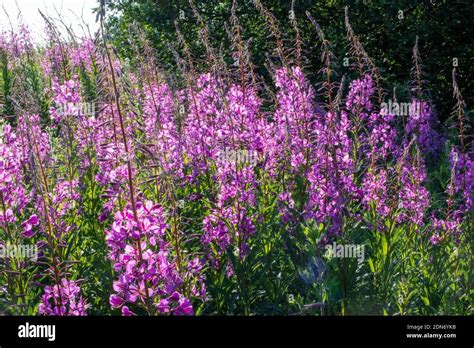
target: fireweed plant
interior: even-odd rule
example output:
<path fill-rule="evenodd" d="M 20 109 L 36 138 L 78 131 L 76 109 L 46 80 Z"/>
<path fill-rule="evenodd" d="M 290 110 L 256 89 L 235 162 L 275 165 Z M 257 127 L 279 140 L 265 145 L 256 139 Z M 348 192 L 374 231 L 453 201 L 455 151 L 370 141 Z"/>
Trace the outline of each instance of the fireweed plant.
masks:
<path fill-rule="evenodd" d="M 0 315 L 150 315 L 287 314 L 342 315 L 472 314 L 472 225 L 474 160 L 468 113 L 453 69 L 453 114 L 445 126 L 439 122 L 423 72 L 421 54 L 415 41 L 408 103 L 414 105 L 406 115 L 391 114 L 381 103 L 401 101 L 383 87 L 383 77 L 351 26 L 347 9 L 345 19 L 351 66 L 344 76 L 325 34 L 309 12 L 305 16 L 318 35 L 322 66 L 313 69 L 304 65 L 305 43 L 301 41 L 297 20 L 292 19 L 294 38 L 284 37 L 275 18 L 258 0 L 252 1 L 267 26 L 274 47 L 264 68 L 252 65 L 251 43 L 238 19 L 237 0 L 233 2 L 226 28 L 233 55 L 224 57 L 193 2 L 189 3 L 199 27 L 197 35 L 205 56 L 192 53 L 176 22 L 176 46 L 169 45 L 178 69 L 170 76 L 161 66 L 152 47 L 139 27 L 130 25 L 130 44 L 136 58 L 123 61 L 109 41 L 101 9 L 99 33 L 80 37 L 69 31 L 65 38 L 45 15 L 47 41 L 39 47 L 32 42 L 27 26 L 0 34 L 0 248 Z M 328 244 L 362 246 L 363 258 L 341 257 L 326 252 Z M 38 254 L 33 258 L 4 252 L 13 245 L 34 245 Z M 313 86 L 310 74 L 319 82 Z"/>

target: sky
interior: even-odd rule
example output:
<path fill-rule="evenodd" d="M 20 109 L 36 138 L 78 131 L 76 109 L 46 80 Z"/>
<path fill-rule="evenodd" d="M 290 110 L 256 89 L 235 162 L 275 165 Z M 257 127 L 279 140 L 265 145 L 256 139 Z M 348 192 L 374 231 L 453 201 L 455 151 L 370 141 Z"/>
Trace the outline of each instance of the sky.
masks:
<path fill-rule="evenodd" d="M 44 14 L 56 19 L 61 17 L 68 26 L 71 25 L 73 30 L 81 37 L 84 30 L 81 27 L 83 17 L 84 22 L 88 24 L 92 34 L 97 30 L 98 25 L 95 21 L 95 15 L 92 11 L 92 8 L 97 7 L 97 0 L 0 0 L 0 32 L 6 30 L 10 29 L 9 17 L 14 28 L 20 23 L 27 24 L 31 31 L 32 36 L 35 41 L 40 42 L 44 41 L 45 37 L 44 31 L 45 23 L 38 11 L 39 8 Z M 65 32 L 60 24 L 56 25 Z M 21 12 L 21 17 L 18 16 L 19 13 L 18 8 Z M 6 16 L 5 10 L 9 14 Z"/>

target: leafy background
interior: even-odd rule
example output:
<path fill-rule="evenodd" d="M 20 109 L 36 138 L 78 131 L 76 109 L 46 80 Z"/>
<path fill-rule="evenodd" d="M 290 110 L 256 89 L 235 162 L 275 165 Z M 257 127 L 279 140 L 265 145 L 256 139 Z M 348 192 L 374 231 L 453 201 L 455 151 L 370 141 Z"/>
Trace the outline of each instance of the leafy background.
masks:
<path fill-rule="evenodd" d="M 351 76 L 350 70 L 344 66 L 343 58 L 349 56 L 344 23 L 344 7 L 348 5 L 351 25 L 384 78 L 384 85 L 396 87 L 398 96 L 407 96 L 412 60 L 411 55 L 416 36 L 419 36 L 419 47 L 426 74 L 425 78 L 433 86 L 438 86 L 431 94 L 439 113 L 440 120 L 446 121 L 452 109 L 452 97 L 451 74 L 454 58 L 458 59 L 458 80 L 467 104 L 471 109 L 474 104 L 474 94 L 467 92 L 473 89 L 474 66 L 471 61 L 474 54 L 474 28 L 471 21 L 474 16 L 474 2 L 468 1 L 427 0 L 423 1 L 373 1 L 367 0 L 357 1 L 330 0 L 326 1 L 296 0 L 294 4 L 294 13 L 302 35 L 309 73 L 320 68 L 320 55 L 317 34 L 304 13 L 308 10 L 319 24 L 332 44 L 343 73 Z M 116 47 L 124 56 L 133 57 L 129 27 L 133 22 L 139 24 L 156 50 L 160 62 L 172 73 L 176 72 L 174 59 L 167 45 L 176 43 L 175 20 L 197 57 L 205 54 L 197 38 L 198 25 L 187 0 L 170 1 L 166 0 L 120 0 L 106 2 L 110 11 L 107 23 Z M 254 64 L 265 74 L 263 67 L 266 60 L 265 53 L 274 48 L 263 20 L 249 0 L 239 1 L 237 14 L 244 31 L 244 38 L 252 38 L 251 51 Z M 211 37 L 222 47 L 226 56 L 230 56 L 230 44 L 223 25 L 230 17 L 231 0 L 219 1 L 196 1 L 196 6 L 209 27 Z M 265 1 L 261 1 L 276 17 L 289 47 L 294 43 L 294 33 L 290 19 L 291 1 Z M 404 18 L 400 20 L 401 10 Z"/>

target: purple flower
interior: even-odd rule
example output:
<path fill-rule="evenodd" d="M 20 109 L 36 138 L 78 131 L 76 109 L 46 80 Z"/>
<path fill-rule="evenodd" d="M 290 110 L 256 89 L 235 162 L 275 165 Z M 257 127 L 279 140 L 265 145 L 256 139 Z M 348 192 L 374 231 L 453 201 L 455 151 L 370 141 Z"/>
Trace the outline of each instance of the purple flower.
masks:
<path fill-rule="evenodd" d="M 113 309 L 114 308 L 119 308 L 125 303 L 124 299 L 119 296 L 112 294 L 109 301 Z"/>
<path fill-rule="evenodd" d="M 435 234 L 431 236 L 429 240 L 430 244 L 435 245 L 436 245 L 440 243 L 442 239 L 441 238 L 438 234 Z"/>
<path fill-rule="evenodd" d="M 196 266 L 196 261 L 191 262 L 189 271 L 185 274 L 179 274 L 176 263 L 168 249 L 172 246 L 165 240 L 167 225 L 162 207 L 149 201 L 144 203 L 136 202 L 136 218 L 130 205 L 115 214 L 115 218 L 111 228 L 106 233 L 106 238 L 110 253 L 110 258 L 114 263 L 114 269 L 119 275 L 118 279 L 113 284 L 114 293 L 109 297 L 112 308 L 122 308 L 122 315 L 130 315 L 129 308 L 133 305 L 149 310 L 149 302 L 161 313 L 173 313 L 177 307 L 173 305 L 181 298 L 177 291 L 178 287 L 182 285 L 185 277 L 194 286 L 203 282 L 201 275 L 193 274 L 193 270 Z M 183 306 L 183 313 L 189 310 L 187 306 Z"/>
<path fill-rule="evenodd" d="M 188 298 L 180 298 L 178 302 L 178 306 L 175 308 L 174 313 L 177 315 L 194 315 L 194 311 L 192 306 Z"/>
<path fill-rule="evenodd" d="M 415 99 L 413 99 L 409 111 L 409 117 L 405 129 L 407 135 L 415 134 L 417 137 L 417 143 L 423 154 L 436 156 L 443 145 L 444 140 L 438 133 L 436 130 L 438 127 L 438 120 L 436 114 L 428 102 Z"/>
<path fill-rule="evenodd" d="M 38 309 L 39 313 L 43 315 L 54 316 L 83 316 L 87 315 L 86 311 L 88 306 L 84 300 L 80 295 L 80 289 L 76 281 L 69 281 L 65 278 L 63 278 L 60 283 L 53 286 L 45 286 Z"/>
<path fill-rule="evenodd" d="M 36 214 L 32 214 L 28 220 L 22 223 L 23 230 L 23 234 L 22 235 L 27 238 L 30 238 L 35 235 L 35 232 L 33 230 L 33 226 L 37 226 L 39 225 L 38 218 Z"/>
<path fill-rule="evenodd" d="M 371 100 L 370 100 L 374 92 L 374 88 L 372 79 L 370 75 L 366 74 L 363 79 L 358 79 L 351 82 L 349 88 L 349 93 L 347 97 L 346 104 L 346 108 L 351 111 L 360 111 L 363 119 L 368 117 L 368 113 L 370 113 L 373 107 Z"/>
<path fill-rule="evenodd" d="M 453 146 L 450 153 L 451 182 L 448 189 L 450 196 L 458 197 L 457 201 L 458 209 L 462 212 L 469 212 L 474 206 L 473 190 L 474 184 L 474 152 L 463 153 Z"/>
<path fill-rule="evenodd" d="M 365 175 L 362 185 L 363 198 L 362 199 L 367 209 L 373 204 L 375 206 L 375 210 L 378 215 L 382 217 L 386 216 L 390 213 L 390 209 L 388 205 L 388 195 L 387 191 L 388 185 L 387 174 L 384 169 L 380 169 L 378 173 L 370 171 Z"/>
<path fill-rule="evenodd" d="M 128 306 L 123 306 L 121 311 L 123 316 L 135 316 L 136 314 L 130 310 Z"/>
<path fill-rule="evenodd" d="M 416 165 L 410 164 L 408 160 L 406 160 L 403 165 L 401 175 L 401 186 L 399 194 L 399 202 L 398 207 L 401 211 L 398 217 L 398 222 L 407 221 L 422 227 L 423 224 L 424 211 L 428 208 L 430 201 L 430 196 L 428 190 L 422 185 L 426 179 L 425 167 L 421 162 Z"/>

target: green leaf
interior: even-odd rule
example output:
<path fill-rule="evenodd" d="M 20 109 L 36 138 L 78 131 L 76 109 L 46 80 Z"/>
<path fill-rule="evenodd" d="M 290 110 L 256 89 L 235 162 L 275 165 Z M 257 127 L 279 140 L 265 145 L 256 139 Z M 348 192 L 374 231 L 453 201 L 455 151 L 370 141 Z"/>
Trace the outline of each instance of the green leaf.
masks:
<path fill-rule="evenodd" d="M 372 273 L 375 273 L 375 269 L 374 264 L 372 259 L 370 258 L 368 261 L 369 266 Z"/>

